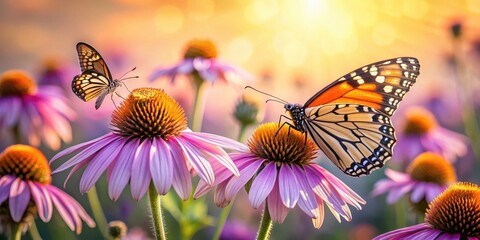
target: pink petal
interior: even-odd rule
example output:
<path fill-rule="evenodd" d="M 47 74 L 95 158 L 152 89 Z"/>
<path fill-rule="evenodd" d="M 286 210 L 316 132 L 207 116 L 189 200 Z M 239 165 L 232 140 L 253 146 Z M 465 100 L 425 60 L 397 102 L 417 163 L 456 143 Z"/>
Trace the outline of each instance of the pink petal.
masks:
<path fill-rule="evenodd" d="M 248 147 L 243 144 L 231 139 L 224 137 L 212 134 L 201 132 L 182 132 L 183 136 L 188 138 L 191 137 L 195 138 L 198 141 L 204 142 L 218 146 L 222 148 L 229 149 L 236 151 L 243 152 L 248 152 Z"/>
<path fill-rule="evenodd" d="M 275 184 L 271 192 L 267 198 L 268 208 L 272 220 L 281 224 L 285 219 L 288 213 L 288 209 L 283 203 L 280 196 L 279 189 L 278 180 L 279 179 L 275 180 Z"/>
<path fill-rule="evenodd" d="M 28 183 L 31 193 L 37 207 L 38 214 L 42 220 L 42 221 L 47 222 L 50 220 L 53 211 L 52 204 L 50 196 L 43 187 L 43 185 L 34 183 L 30 181 Z"/>
<path fill-rule="evenodd" d="M 226 191 L 226 188 L 228 184 L 228 181 L 227 181 L 219 184 L 215 190 L 214 198 L 214 202 L 217 206 L 222 208 L 227 206 L 230 202 L 232 200 L 226 199 L 225 195 Z"/>
<path fill-rule="evenodd" d="M 95 183 L 99 179 L 101 175 L 112 162 L 116 161 L 117 157 L 121 150 L 125 141 L 121 138 L 117 138 L 101 149 L 99 151 L 95 156 L 89 163 L 84 172 L 80 181 L 80 192 L 87 192 Z"/>
<path fill-rule="evenodd" d="M 301 168 L 301 167 L 294 165 L 292 165 L 292 170 L 295 175 L 300 187 L 298 206 L 311 218 L 315 218 L 319 217 L 316 215 L 318 206 L 315 193 L 314 193 L 312 189 L 309 185 L 307 180 L 308 176 Z"/>
<path fill-rule="evenodd" d="M 1 116 L 5 116 L 4 125 L 7 127 L 11 127 L 15 124 L 16 124 L 18 120 L 20 115 L 22 102 L 21 101 L 18 97 L 10 97 L 6 104 L 2 104 L 1 108 L 6 112 L 4 113 L 0 113 Z M 4 114 L 7 113 L 9 114 Z"/>
<path fill-rule="evenodd" d="M 389 177 L 391 179 L 396 182 L 402 182 L 406 181 L 411 180 L 410 176 L 407 174 L 390 169 L 387 168 L 385 171 L 385 175 Z"/>
<path fill-rule="evenodd" d="M 282 200 L 284 205 L 289 208 L 293 208 L 296 204 L 298 200 L 299 196 L 299 185 L 297 180 L 289 164 L 283 164 L 280 168 L 279 177 L 279 186 L 280 196 Z"/>
<path fill-rule="evenodd" d="M 112 200 L 116 201 L 127 184 L 131 176 L 132 165 L 136 150 L 136 148 L 139 144 L 139 140 L 133 139 L 124 144 L 122 149 L 120 154 L 119 154 L 117 159 L 113 165 L 111 173 L 108 179 L 108 190 L 109 196 Z"/>
<path fill-rule="evenodd" d="M 57 159 L 73 152 L 80 148 L 84 149 L 82 151 L 64 163 L 58 168 L 52 172 L 54 174 L 58 172 L 63 171 L 83 161 L 88 157 L 92 155 L 96 155 L 98 151 L 116 139 L 121 137 L 111 133 L 97 139 L 99 140 L 94 142 L 91 141 L 84 145 L 80 146 L 78 145 L 67 149 L 54 156 L 50 162 L 50 164 Z M 71 150 L 71 148 L 75 148 L 75 150 Z"/>
<path fill-rule="evenodd" d="M 157 191 L 161 195 L 165 195 L 169 190 L 172 185 L 173 179 L 173 165 L 170 147 L 168 146 L 162 138 L 157 138 L 153 140 L 150 150 L 149 160 L 150 158 L 150 171 L 154 185 Z"/>
<path fill-rule="evenodd" d="M 198 173 L 199 177 L 210 185 L 212 185 L 214 181 L 215 177 L 213 171 L 213 170 L 208 161 L 204 158 L 202 153 L 189 143 L 181 138 L 173 138 L 171 140 L 175 140 L 182 149 L 184 153 L 189 162 L 197 173 Z"/>
<path fill-rule="evenodd" d="M 316 196 L 315 196 L 318 206 L 315 210 L 315 215 L 319 217 L 315 218 L 312 218 L 312 222 L 314 227 L 318 229 L 323 225 L 324 219 L 324 206 L 323 201 L 320 197 Z"/>
<path fill-rule="evenodd" d="M 131 179 L 130 181 L 131 191 L 133 198 L 138 201 L 146 192 L 150 184 L 151 178 L 149 167 L 149 159 L 151 144 L 151 142 L 148 138 L 139 145 L 135 153 L 135 154 L 132 166 Z"/>
<path fill-rule="evenodd" d="M 30 192 L 27 186 L 26 182 L 18 178 L 14 180 L 11 186 L 10 190 L 9 207 L 12 219 L 16 222 L 18 222 L 21 220 L 30 200 Z"/>
<path fill-rule="evenodd" d="M 0 178 L 0 204 L 4 204 L 2 203 L 7 200 L 10 194 L 10 189 L 13 182 L 16 178 L 9 175 L 5 175 Z"/>
<path fill-rule="evenodd" d="M 391 190 L 387 196 L 386 200 L 388 204 L 393 204 L 406 194 L 413 188 L 415 188 L 416 185 L 412 182 L 413 183 L 406 183 L 405 185 L 397 186 L 396 188 L 392 189 Z"/>
<path fill-rule="evenodd" d="M 275 162 L 270 162 L 261 170 L 255 178 L 250 188 L 249 196 L 249 200 L 253 208 L 257 209 L 263 202 L 265 200 L 272 190 L 277 178 L 277 168 Z"/>
<path fill-rule="evenodd" d="M 182 200 L 187 200 L 190 196 L 192 189 L 191 176 L 186 163 L 186 160 L 182 152 L 180 147 L 174 142 L 170 145 L 171 149 L 172 158 L 173 166 L 173 186 L 175 190 Z"/>
<path fill-rule="evenodd" d="M 420 182 L 416 184 L 411 193 L 411 200 L 413 203 L 417 203 L 419 202 L 425 197 L 426 189 L 427 186 L 423 183 Z"/>
<path fill-rule="evenodd" d="M 233 176 L 229 181 L 226 188 L 225 193 L 225 198 L 228 200 L 232 200 L 237 193 L 254 175 L 259 169 L 263 163 L 262 161 L 254 161 L 249 165 L 240 170 L 240 175 L 238 176 Z"/>

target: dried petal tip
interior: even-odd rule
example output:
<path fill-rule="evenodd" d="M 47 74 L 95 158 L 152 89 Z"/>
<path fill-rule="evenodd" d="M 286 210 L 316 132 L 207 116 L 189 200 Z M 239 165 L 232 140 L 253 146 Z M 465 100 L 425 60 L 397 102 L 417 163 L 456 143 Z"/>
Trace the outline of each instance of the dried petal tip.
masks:
<path fill-rule="evenodd" d="M 423 134 L 429 132 L 429 131 L 437 126 L 437 122 L 433 114 L 426 109 L 418 107 L 410 109 L 409 110 L 406 115 L 406 119 L 407 121 L 404 132 L 407 134 Z"/>
<path fill-rule="evenodd" d="M 192 40 L 187 44 L 186 49 L 184 55 L 184 59 L 193 59 L 199 57 L 208 59 L 212 59 L 217 57 L 218 53 L 216 47 L 212 41 L 208 40 Z"/>
<path fill-rule="evenodd" d="M 424 182 L 431 182 L 436 183 L 441 185 L 445 185 L 453 183 L 456 181 L 456 176 L 455 171 L 452 165 L 445 159 L 440 155 L 429 152 L 420 154 L 417 158 L 416 157 L 408 167 L 407 171 L 413 179 Z"/>
<path fill-rule="evenodd" d="M 276 123 L 266 123 L 259 126 L 254 132 L 248 141 L 248 145 L 252 153 L 261 158 L 271 161 L 281 163 L 286 163 L 307 164 L 314 159 L 318 149 L 314 143 L 302 133 L 287 126 L 285 126 L 279 129 L 279 125 Z"/>
<path fill-rule="evenodd" d="M 112 239 L 122 239 L 126 236 L 127 232 L 127 227 L 125 223 L 121 221 L 110 221 L 108 225 L 108 232 Z"/>
<path fill-rule="evenodd" d="M 38 182 L 44 184 L 51 184 L 51 170 L 47 160 L 43 154 L 37 149 L 33 147 L 26 145 L 21 145 L 19 144 L 8 147 L 0 156 L 0 176 L 9 175 L 14 176 L 23 180 L 28 180 Z"/>
<path fill-rule="evenodd" d="M 9 70 L 0 75 L 0 97 L 11 96 L 22 96 L 31 94 L 35 93 L 36 89 L 36 84 L 34 80 L 25 72 L 20 70 Z"/>
<path fill-rule="evenodd" d="M 125 101 L 113 112 L 111 125 L 115 127 L 114 131 L 121 136 L 128 137 L 138 138 L 142 139 L 160 137 L 167 140 L 169 136 L 175 136 L 187 128 L 187 122 L 184 111 L 177 102 L 162 90 L 151 88 L 142 88 L 133 90 Z"/>
<path fill-rule="evenodd" d="M 473 238 L 480 238 L 480 188 L 478 185 L 471 183 L 461 182 L 452 185 L 440 195 L 431 202 L 425 216 L 425 221 L 433 227 L 447 233 L 460 234 L 464 240 L 468 237 Z"/>

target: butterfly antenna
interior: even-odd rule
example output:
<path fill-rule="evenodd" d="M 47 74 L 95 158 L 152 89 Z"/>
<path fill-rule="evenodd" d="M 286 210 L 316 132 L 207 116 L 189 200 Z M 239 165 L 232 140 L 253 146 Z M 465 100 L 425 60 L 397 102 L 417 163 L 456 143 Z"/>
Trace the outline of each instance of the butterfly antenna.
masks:
<path fill-rule="evenodd" d="M 282 99 L 275 96 L 259 90 L 254 88 L 250 86 L 246 86 L 245 89 L 251 89 L 255 91 L 270 97 L 274 98 L 274 99 L 270 99 L 265 102 L 272 101 L 274 101 L 275 98 L 276 101 L 281 103 L 283 104 L 287 104 L 288 102 Z"/>
<path fill-rule="evenodd" d="M 122 75 L 119 79 L 119 81 L 123 81 L 128 79 L 137 78 L 138 78 L 138 76 L 128 77 L 129 78 L 124 78 L 124 76 L 131 72 L 135 71 L 136 69 L 136 67 L 134 67 L 134 68 L 128 71 Z"/>

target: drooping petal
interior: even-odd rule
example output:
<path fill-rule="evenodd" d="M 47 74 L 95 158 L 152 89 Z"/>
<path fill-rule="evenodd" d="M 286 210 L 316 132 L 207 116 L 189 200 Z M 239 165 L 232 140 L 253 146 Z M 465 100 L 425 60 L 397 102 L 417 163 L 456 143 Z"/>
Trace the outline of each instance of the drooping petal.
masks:
<path fill-rule="evenodd" d="M 272 220 L 281 224 L 285 219 L 288 213 L 288 209 L 283 203 L 280 196 L 278 181 L 278 177 L 275 181 L 275 184 L 271 192 L 267 198 L 268 208 Z"/>
<path fill-rule="evenodd" d="M 233 199 L 234 197 L 241 188 L 245 186 L 245 185 L 254 175 L 259 169 L 263 163 L 263 161 L 254 161 L 249 165 L 242 169 L 239 176 L 233 176 L 229 181 L 225 190 L 225 197 L 228 201 L 229 200 Z"/>
<path fill-rule="evenodd" d="M 58 159 L 65 156 L 77 151 L 81 151 L 93 144 L 95 144 L 98 142 L 103 142 L 104 139 L 109 139 L 115 134 L 111 133 L 109 133 L 107 134 L 97 138 L 90 141 L 79 144 L 73 146 L 63 150 L 55 155 L 55 156 L 51 158 L 50 163 L 51 164 Z"/>
<path fill-rule="evenodd" d="M 248 147 L 241 143 L 231 139 L 213 134 L 206 133 L 202 132 L 189 132 L 187 131 L 182 133 L 184 137 L 188 138 L 191 137 L 195 138 L 198 141 L 202 142 L 206 142 L 220 147 L 226 149 L 230 149 L 235 151 L 244 152 L 248 152 Z"/>
<path fill-rule="evenodd" d="M 157 138 L 153 140 L 151 148 L 149 158 L 150 160 L 150 171 L 154 185 L 157 191 L 160 195 L 164 195 L 168 192 L 172 185 L 173 181 L 173 166 L 170 147 L 168 146 L 162 138 Z"/>
<path fill-rule="evenodd" d="M 118 137 L 109 144 L 103 148 L 99 150 L 94 159 L 92 159 L 86 168 L 84 172 L 80 181 L 80 192 L 87 192 L 95 183 L 99 179 L 101 175 L 112 162 L 115 161 L 123 146 L 124 140 Z"/>
<path fill-rule="evenodd" d="M 317 212 L 318 205 L 317 204 L 316 196 L 311 187 L 309 186 L 307 178 L 309 177 L 299 166 L 293 165 L 292 168 L 294 174 L 299 184 L 300 189 L 299 196 L 298 204 L 301 209 L 310 217 L 312 218 L 316 218 L 318 217 Z"/>
<path fill-rule="evenodd" d="M 215 177 L 212 168 L 209 163 L 202 155 L 203 155 L 196 147 L 192 146 L 189 142 L 184 140 L 181 138 L 175 138 L 175 140 L 181 148 L 183 150 L 184 154 L 201 179 L 208 183 L 209 185 L 213 184 Z M 174 138 L 170 139 L 173 140 Z"/>
<path fill-rule="evenodd" d="M 277 177 L 277 168 L 275 162 L 269 162 L 258 174 L 255 178 L 250 188 L 249 196 L 249 200 L 255 210 L 259 207 L 271 192 L 276 181 Z"/>
<path fill-rule="evenodd" d="M 228 184 L 228 180 L 224 182 L 220 183 L 215 190 L 214 199 L 214 203 L 219 207 L 225 207 L 229 204 L 231 200 L 227 199 L 226 199 L 225 195 L 226 191 L 226 188 Z"/>
<path fill-rule="evenodd" d="M 131 175 L 133 161 L 135 156 L 136 148 L 139 144 L 139 140 L 133 139 L 125 143 L 115 163 L 112 168 L 111 174 L 109 175 L 108 182 L 108 190 L 109 196 L 112 200 L 116 201 L 127 184 L 130 179 Z"/>
<path fill-rule="evenodd" d="M 13 182 L 16 178 L 9 175 L 5 175 L 0 178 L 0 204 L 4 204 L 2 203 L 7 200 L 10 194 L 10 189 Z"/>
<path fill-rule="evenodd" d="M 29 181 L 28 183 L 31 193 L 33 199 L 35 203 L 37 208 L 38 214 L 42 220 L 42 221 L 47 222 L 50 220 L 53 211 L 51 199 L 49 194 L 45 192 L 45 191 L 44 187 L 40 184 Z"/>
<path fill-rule="evenodd" d="M 297 180 L 290 165 L 286 164 L 282 164 L 280 168 L 278 182 L 279 180 L 279 186 L 280 196 L 284 205 L 289 208 L 293 208 L 296 204 L 298 200 L 299 196 L 299 185 Z"/>
<path fill-rule="evenodd" d="M 21 220 L 30 200 L 30 192 L 26 182 L 25 182 L 19 178 L 18 178 L 13 181 L 13 182 L 10 188 L 9 207 L 10 213 L 12 218 L 15 222 L 19 222 Z"/>
<path fill-rule="evenodd" d="M 317 203 L 318 207 L 315 210 L 315 215 L 319 217 L 315 218 L 312 218 L 312 222 L 314 227 L 318 229 L 323 225 L 324 219 L 324 205 L 323 201 L 319 196 L 315 196 Z"/>
<path fill-rule="evenodd" d="M 99 150 L 103 149 L 106 146 L 119 137 L 114 134 L 108 134 L 107 133 L 108 137 L 103 138 L 97 142 L 94 142 L 96 143 L 90 145 L 70 159 L 68 160 L 55 170 L 51 173 L 53 174 L 67 169 L 85 160 L 89 156 L 97 154 Z M 51 159 L 50 164 L 52 161 Z"/>
<path fill-rule="evenodd" d="M 411 196 L 411 198 L 410 198 L 413 203 L 417 203 L 421 201 L 425 196 L 426 191 L 427 187 L 425 184 L 421 183 L 417 183 L 413 189 L 412 188 L 408 189 L 408 190 L 412 189 Z"/>
<path fill-rule="evenodd" d="M 139 145 L 135 153 L 135 154 L 132 166 L 131 179 L 130 181 L 131 191 L 133 198 L 138 201 L 146 192 L 150 184 L 151 178 L 149 167 L 149 159 L 151 144 L 150 140 L 146 139 Z"/>
<path fill-rule="evenodd" d="M 173 171 L 173 186 L 175 190 L 182 200 L 187 200 L 190 196 L 192 190 L 192 186 L 190 173 L 188 169 L 187 162 L 184 156 L 180 147 L 176 143 L 172 141 L 170 145 L 172 157 Z"/>

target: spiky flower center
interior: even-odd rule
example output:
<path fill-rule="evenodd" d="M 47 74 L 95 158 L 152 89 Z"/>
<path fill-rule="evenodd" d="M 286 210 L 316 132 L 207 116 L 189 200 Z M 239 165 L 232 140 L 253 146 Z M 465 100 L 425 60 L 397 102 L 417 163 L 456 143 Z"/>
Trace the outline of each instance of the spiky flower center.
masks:
<path fill-rule="evenodd" d="M 152 139 L 156 137 L 161 137 L 166 140 L 171 136 L 175 136 L 187 128 L 187 122 L 184 111 L 176 101 L 161 89 L 147 88 L 134 89 L 125 101 L 113 112 L 111 123 L 114 127 L 113 131 L 122 136 L 142 139 Z"/>
<path fill-rule="evenodd" d="M 14 176 L 23 180 L 28 180 L 38 182 L 44 184 L 51 184 L 51 170 L 47 160 L 43 154 L 37 149 L 33 147 L 26 145 L 21 145 L 19 144 L 8 147 L 0 156 L 0 176 L 9 175 Z"/>
<path fill-rule="evenodd" d="M 210 59 L 216 58 L 218 54 L 217 49 L 213 42 L 209 40 L 193 40 L 188 43 L 187 44 L 186 49 L 184 55 L 184 59 L 193 59 L 198 57 Z"/>
<path fill-rule="evenodd" d="M 480 188 L 477 184 L 461 182 L 452 185 L 446 190 L 431 202 L 425 216 L 425 221 L 433 227 L 442 231 L 454 234 L 461 234 L 463 238 L 470 237 L 480 238 Z"/>
<path fill-rule="evenodd" d="M 20 70 L 9 70 L 0 75 L 0 97 L 11 96 L 22 96 L 35 93 L 36 89 L 36 84 L 34 80 L 25 72 Z"/>
<path fill-rule="evenodd" d="M 112 238 L 113 239 L 122 239 L 126 236 L 127 232 L 127 227 L 125 223 L 121 221 L 111 221 L 110 223 L 109 221 L 108 228 L 109 234 Z"/>
<path fill-rule="evenodd" d="M 408 134 L 424 134 L 428 132 L 437 126 L 437 122 L 435 118 L 432 113 L 427 110 L 423 108 L 417 107 L 418 108 L 413 108 L 408 111 L 406 115 L 406 120 L 407 122 L 405 127 L 404 132 Z"/>
<path fill-rule="evenodd" d="M 431 152 L 427 152 L 421 154 L 413 160 L 407 168 L 407 171 L 413 179 L 420 181 L 427 182 L 431 182 L 436 183 L 441 185 L 445 185 L 453 183 L 456 181 L 456 176 L 455 171 L 452 165 L 440 155 Z"/>
<path fill-rule="evenodd" d="M 248 145 L 251 152 L 260 158 L 279 163 L 307 164 L 316 157 L 315 156 L 318 149 L 314 143 L 302 133 L 293 129 L 289 129 L 288 127 L 283 127 L 279 129 L 279 125 L 276 123 L 266 123 L 259 126 L 254 132 L 248 141 Z"/>

